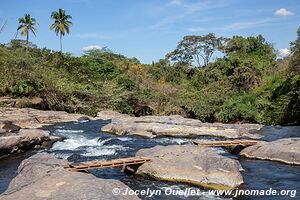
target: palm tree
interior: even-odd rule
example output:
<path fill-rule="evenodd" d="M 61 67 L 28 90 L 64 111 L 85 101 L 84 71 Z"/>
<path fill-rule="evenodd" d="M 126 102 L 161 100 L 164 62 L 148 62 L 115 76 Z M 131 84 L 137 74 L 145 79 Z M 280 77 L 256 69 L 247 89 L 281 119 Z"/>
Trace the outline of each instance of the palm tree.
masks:
<path fill-rule="evenodd" d="M 50 26 L 50 30 L 53 30 L 54 28 L 55 33 L 60 36 L 60 50 L 62 53 L 62 36 L 66 35 L 65 34 L 65 33 L 69 34 L 70 28 L 70 27 L 72 24 L 72 22 L 68 20 L 73 18 L 69 15 L 66 15 L 65 10 L 61 9 L 60 9 L 57 11 L 52 12 L 51 17 L 53 20 L 54 18 L 54 23 Z"/>
<path fill-rule="evenodd" d="M 19 23 L 19 25 L 17 29 L 17 31 L 21 30 L 21 35 L 26 36 L 26 52 L 27 52 L 29 45 L 29 33 L 31 32 L 36 36 L 35 32 L 37 31 L 36 27 L 37 23 L 35 18 L 31 18 L 30 14 L 26 14 L 25 13 L 24 18 L 20 18 L 18 19 Z"/>

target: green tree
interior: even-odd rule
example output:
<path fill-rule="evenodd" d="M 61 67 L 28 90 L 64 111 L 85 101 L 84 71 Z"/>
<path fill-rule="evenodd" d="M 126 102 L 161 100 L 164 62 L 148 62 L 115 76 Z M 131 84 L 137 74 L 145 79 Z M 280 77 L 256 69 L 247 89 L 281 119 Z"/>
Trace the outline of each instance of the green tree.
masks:
<path fill-rule="evenodd" d="M 28 47 L 31 48 L 37 48 L 37 45 L 33 44 L 32 42 L 28 42 L 28 44 L 26 40 L 14 39 L 10 41 L 7 45 L 9 47 L 13 49 Z"/>
<path fill-rule="evenodd" d="M 297 31 L 297 37 L 295 41 L 293 42 L 291 42 L 291 49 L 293 53 L 298 52 L 300 51 L 300 26 Z"/>
<path fill-rule="evenodd" d="M 27 43 L 26 47 L 26 51 L 27 53 L 29 42 L 29 33 L 32 32 L 34 36 L 36 36 L 35 32 L 37 31 L 36 27 L 37 23 L 35 18 L 31 18 L 30 14 L 25 14 L 24 18 L 20 18 L 18 19 L 19 23 L 19 25 L 17 29 L 17 31 L 21 30 L 21 34 L 22 36 L 26 36 L 26 43 Z"/>
<path fill-rule="evenodd" d="M 251 56 L 257 55 L 258 56 L 262 56 L 266 58 L 273 59 L 275 59 L 275 56 L 273 47 L 270 43 L 266 42 L 265 38 L 261 35 L 257 35 L 259 36 L 252 36 L 245 38 L 241 36 L 234 36 L 230 39 L 228 39 L 227 43 L 224 49 L 226 54 L 229 56 L 234 54 L 237 55 L 242 56 L 247 54 Z"/>
<path fill-rule="evenodd" d="M 72 24 L 73 23 L 69 20 L 73 18 L 72 17 L 71 15 L 67 15 L 65 11 L 66 10 L 60 9 L 57 11 L 52 12 L 51 17 L 53 20 L 54 18 L 54 23 L 50 26 L 50 30 L 54 30 L 57 36 L 59 35 L 60 39 L 60 50 L 62 53 L 62 36 L 64 36 L 66 32 L 68 35 L 70 31 L 70 27 Z"/>
<path fill-rule="evenodd" d="M 209 34 L 202 36 L 193 35 L 191 36 L 185 36 L 182 41 L 178 44 L 176 49 L 172 52 L 166 55 L 167 58 L 173 61 L 182 62 L 180 63 L 196 64 L 197 67 L 202 67 L 201 61 L 203 61 L 203 67 L 207 67 L 210 60 L 212 56 L 217 50 L 221 50 L 223 45 L 224 38 L 220 38 L 216 37 L 213 33 L 209 33 Z"/>

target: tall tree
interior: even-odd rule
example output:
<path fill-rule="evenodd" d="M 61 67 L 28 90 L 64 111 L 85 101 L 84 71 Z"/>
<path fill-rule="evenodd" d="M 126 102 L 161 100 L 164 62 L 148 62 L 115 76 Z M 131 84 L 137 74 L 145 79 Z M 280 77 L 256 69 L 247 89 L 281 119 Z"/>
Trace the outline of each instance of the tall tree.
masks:
<path fill-rule="evenodd" d="M 17 31 L 21 30 L 21 35 L 26 36 L 26 51 L 27 53 L 29 42 L 29 33 L 32 32 L 34 36 L 36 36 L 35 32 L 38 30 L 36 29 L 37 23 L 35 18 L 31 18 L 30 14 L 26 14 L 25 13 L 24 18 L 20 18 L 18 19 L 19 23 L 19 25 L 17 29 Z"/>
<path fill-rule="evenodd" d="M 297 37 L 295 41 L 293 42 L 291 42 L 291 49 L 293 53 L 298 52 L 300 52 L 300 26 L 297 31 Z"/>
<path fill-rule="evenodd" d="M 209 34 L 202 36 L 193 35 L 189 36 L 185 36 L 182 41 L 178 44 L 176 49 L 172 52 L 166 55 L 167 58 L 173 61 L 182 62 L 180 63 L 196 64 L 197 67 L 208 66 L 208 64 L 214 52 L 215 52 L 222 49 L 222 44 L 224 40 L 223 38 L 219 38 L 214 35 L 213 33 L 209 33 Z M 201 60 L 202 62 L 203 60 L 203 66 L 202 64 Z"/>
<path fill-rule="evenodd" d="M 293 74 L 300 74 L 300 26 L 297 31 L 297 36 L 296 40 L 290 43 L 291 44 L 291 48 L 292 55 L 290 63 L 289 62 L 290 72 Z"/>
<path fill-rule="evenodd" d="M 71 15 L 67 15 L 65 11 L 66 10 L 60 9 L 57 11 L 52 12 L 51 17 L 53 20 L 54 18 L 54 23 L 50 26 L 50 30 L 54 30 L 57 36 L 59 35 L 60 39 L 60 50 L 62 53 L 62 36 L 64 36 L 66 32 L 68 35 L 70 31 L 70 27 L 72 24 L 73 23 L 69 20 L 73 18 L 72 17 Z"/>

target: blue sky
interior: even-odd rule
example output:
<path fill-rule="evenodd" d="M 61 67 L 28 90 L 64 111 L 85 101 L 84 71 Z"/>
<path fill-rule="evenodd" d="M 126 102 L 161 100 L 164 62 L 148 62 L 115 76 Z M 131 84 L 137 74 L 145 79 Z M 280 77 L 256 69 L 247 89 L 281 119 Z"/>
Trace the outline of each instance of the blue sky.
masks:
<path fill-rule="evenodd" d="M 136 57 L 144 63 L 150 63 L 164 57 L 166 53 L 172 51 L 183 36 L 192 34 L 201 35 L 213 32 L 218 36 L 230 37 L 234 35 L 251 36 L 261 34 L 278 49 L 284 49 L 289 47 L 289 42 L 295 39 L 297 29 L 300 25 L 300 0 L 294 0 L 173 0 L 25 0 L 3 0 L 0 4 L 0 24 L 7 19 L 7 24 L 0 36 L 0 43 L 7 43 L 14 37 L 18 23 L 18 18 L 29 12 L 39 22 L 37 37 L 31 36 L 30 40 L 39 46 L 59 50 L 59 41 L 55 34 L 48 29 L 52 21 L 49 17 L 52 11 L 62 7 L 67 13 L 73 16 L 73 26 L 70 34 L 63 38 L 64 51 L 81 56 L 83 47 L 96 46 L 103 47 L 107 46 L 115 52 L 123 54 L 129 57 Z"/>

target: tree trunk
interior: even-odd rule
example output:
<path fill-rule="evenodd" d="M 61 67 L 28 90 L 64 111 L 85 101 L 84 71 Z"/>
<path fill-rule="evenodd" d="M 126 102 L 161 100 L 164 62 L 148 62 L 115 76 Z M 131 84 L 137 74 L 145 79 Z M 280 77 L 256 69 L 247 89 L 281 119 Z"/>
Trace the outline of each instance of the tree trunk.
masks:
<path fill-rule="evenodd" d="M 62 34 L 60 34 L 60 51 L 62 54 Z"/>
<path fill-rule="evenodd" d="M 26 38 L 26 49 L 25 47 L 26 54 L 27 56 L 29 45 L 29 33 L 27 33 Z"/>

